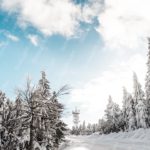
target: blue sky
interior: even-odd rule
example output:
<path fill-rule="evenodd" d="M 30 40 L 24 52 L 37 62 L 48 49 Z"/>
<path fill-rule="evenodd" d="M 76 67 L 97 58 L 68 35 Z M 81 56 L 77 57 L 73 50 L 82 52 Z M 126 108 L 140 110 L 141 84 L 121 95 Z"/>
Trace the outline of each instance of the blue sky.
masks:
<path fill-rule="evenodd" d="M 147 38 L 150 33 L 149 25 L 150 27 L 149 10 L 149 0 L 131 0 L 116 0 L 112 1 L 104 0 L 50 0 L 28 0 L 24 1 L 18 0 L 0 0 L 0 70 L 1 75 L 0 80 L 0 89 L 5 92 L 8 97 L 14 98 L 15 94 L 14 95 L 15 88 L 23 86 L 28 75 L 32 76 L 33 82 L 37 82 L 40 77 L 40 73 L 42 70 L 46 71 L 48 80 L 50 80 L 52 88 L 57 89 L 65 84 L 69 84 L 73 89 L 69 97 L 64 97 L 63 102 L 67 108 L 66 112 L 68 113 L 64 118 L 68 124 L 72 124 L 71 110 L 77 106 L 81 111 L 81 123 L 84 119 L 88 122 L 95 122 L 104 115 L 104 110 L 106 106 L 108 95 L 111 94 L 113 98 L 117 103 L 121 104 L 122 98 L 122 86 L 126 86 L 132 94 L 132 75 L 133 71 L 137 72 L 139 79 L 144 87 L 144 81 L 146 69 Z"/>
<path fill-rule="evenodd" d="M 29 27 L 25 29 L 21 29 L 17 24 L 16 16 L 13 14 L 9 14 L 1 10 L 0 13 L 0 42 L 5 44 L 1 46 L 1 51 L 0 55 L 1 59 L 0 67 L 2 68 L 1 73 L 1 80 L 0 78 L 1 85 L 1 89 L 5 91 L 9 95 L 13 94 L 12 88 L 13 90 L 16 86 L 20 86 L 24 81 L 21 81 L 29 74 L 32 78 L 37 80 L 39 78 L 41 69 L 47 72 L 49 78 L 53 84 L 53 86 L 58 87 L 64 84 L 69 84 L 74 86 L 78 80 L 87 80 L 91 76 L 93 76 L 93 72 L 97 71 L 96 63 L 93 59 L 97 60 L 97 54 L 100 55 L 101 39 L 99 35 L 95 30 L 94 26 L 86 24 L 80 25 L 83 30 L 82 35 L 76 38 L 74 37 L 70 38 L 66 38 L 60 35 L 54 35 L 46 37 L 39 32 L 33 27 Z M 39 43 L 37 47 L 26 37 L 30 34 L 39 36 Z M 18 42 L 8 38 L 7 33 L 8 34 L 18 37 Z M 96 45 L 98 47 L 93 47 Z M 88 29 L 88 31 L 85 30 Z"/>

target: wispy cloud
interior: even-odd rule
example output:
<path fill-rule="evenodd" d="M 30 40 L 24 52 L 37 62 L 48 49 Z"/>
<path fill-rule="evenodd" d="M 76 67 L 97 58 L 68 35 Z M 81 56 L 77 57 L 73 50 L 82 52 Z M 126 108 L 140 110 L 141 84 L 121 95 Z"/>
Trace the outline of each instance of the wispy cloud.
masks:
<path fill-rule="evenodd" d="M 15 42 L 18 42 L 19 40 L 20 39 L 16 36 L 12 34 L 8 33 L 6 33 L 6 37 Z"/>
<path fill-rule="evenodd" d="M 38 46 L 39 43 L 39 39 L 37 35 L 29 34 L 27 37 L 34 46 Z"/>

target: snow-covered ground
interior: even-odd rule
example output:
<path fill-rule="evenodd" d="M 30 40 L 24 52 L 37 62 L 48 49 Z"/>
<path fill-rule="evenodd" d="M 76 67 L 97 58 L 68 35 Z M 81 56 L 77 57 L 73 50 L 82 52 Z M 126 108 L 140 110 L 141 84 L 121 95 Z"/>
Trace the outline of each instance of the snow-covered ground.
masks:
<path fill-rule="evenodd" d="M 67 142 L 61 146 L 59 150 L 150 150 L 150 129 L 139 129 L 139 130 L 128 132 L 112 133 L 108 135 L 100 135 L 96 134 L 88 136 L 69 136 L 65 139 L 67 139 Z"/>

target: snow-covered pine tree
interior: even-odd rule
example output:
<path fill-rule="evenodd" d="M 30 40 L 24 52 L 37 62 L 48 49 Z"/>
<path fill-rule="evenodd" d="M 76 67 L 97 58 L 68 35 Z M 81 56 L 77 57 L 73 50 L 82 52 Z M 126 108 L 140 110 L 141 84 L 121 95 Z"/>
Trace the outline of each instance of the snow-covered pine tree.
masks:
<path fill-rule="evenodd" d="M 4 108 L 6 97 L 5 96 L 5 92 L 4 94 L 1 90 L 0 93 L 0 148 L 1 150 L 4 143 L 4 141 L 3 141 L 5 136 L 4 123 Z"/>
<path fill-rule="evenodd" d="M 85 135 L 86 133 L 86 126 L 85 121 L 83 121 L 82 128 L 82 134 Z"/>
<path fill-rule="evenodd" d="M 95 133 L 97 129 L 97 124 L 92 124 L 92 132 Z"/>
<path fill-rule="evenodd" d="M 57 148 L 58 148 L 58 147 L 63 140 L 64 142 L 64 138 L 67 130 L 66 126 L 68 126 L 61 120 L 63 109 L 64 111 L 64 106 L 58 101 L 58 97 L 65 94 L 68 94 L 68 92 L 66 92 L 68 88 L 66 86 L 62 87 L 58 92 L 53 92 L 53 94 L 51 98 L 52 105 L 54 106 L 52 110 L 53 112 L 53 120 L 51 120 L 52 126 L 53 124 L 52 129 L 55 130 L 55 133 L 53 133 L 54 147 Z"/>
<path fill-rule="evenodd" d="M 61 115 L 63 111 L 64 108 L 62 104 L 58 102 L 57 98 L 62 95 L 68 94 L 68 91 L 67 86 L 62 87 L 58 92 L 54 92 L 53 94 L 50 94 L 49 88 L 48 84 L 45 84 L 41 82 L 40 83 L 37 87 L 33 86 L 31 86 L 31 84 L 30 80 L 27 81 L 27 85 L 24 90 L 19 90 L 21 98 L 23 102 L 24 118 L 26 121 L 22 122 L 22 126 L 26 126 L 26 133 L 29 138 L 30 139 L 26 145 L 26 149 L 29 150 L 33 150 L 36 142 L 40 147 L 45 147 L 49 150 L 54 150 L 52 149 L 58 148 L 58 146 L 63 139 L 64 137 L 64 132 L 66 129 L 66 125 L 61 119 Z M 48 83 L 45 77 L 45 73 L 42 73 L 42 78 L 44 78 L 43 82 L 44 82 Z"/>
<path fill-rule="evenodd" d="M 0 130 L 1 130 L 0 138 L 1 140 L 0 149 L 3 150 L 17 149 L 21 148 L 25 150 L 24 144 L 22 140 L 18 140 L 21 139 L 23 139 L 23 137 L 22 133 L 24 130 L 22 125 L 24 120 L 23 121 L 22 105 L 21 100 L 20 102 L 19 95 L 14 103 L 11 99 L 11 101 L 5 97 L 5 94 L 1 92 L 0 96 L 1 106 L 2 106 L 1 113 L 2 120 L 1 121 L 1 126 Z"/>
<path fill-rule="evenodd" d="M 53 114 L 52 110 L 54 106 L 54 105 L 51 104 L 53 103 L 48 101 L 52 98 L 50 97 L 52 97 L 50 89 L 50 83 L 46 77 L 46 74 L 43 70 L 41 73 L 41 79 L 39 81 L 38 86 L 36 92 L 38 97 L 37 100 L 40 105 L 41 106 L 37 108 L 37 111 L 41 113 L 40 114 L 36 119 L 35 124 L 37 124 L 36 133 L 36 138 L 40 145 L 47 145 L 48 147 L 52 147 L 53 144 L 52 139 L 52 132 L 56 132 L 55 131 L 51 129 L 52 125 L 51 120 L 53 119 Z M 51 119 L 50 121 L 49 113 L 51 115 Z M 49 106 L 50 105 L 52 106 Z"/>
<path fill-rule="evenodd" d="M 113 108 L 113 122 L 115 129 L 116 132 L 120 131 L 120 125 L 121 119 L 120 121 L 121 117 L 120 119 L 121 113 L 121 111 L 118 104 L 114 103 Z"/>
<path fill-rule="evenodd" d="M 113 103 L 111 95 L 110 97 L 109 95 L 108 102 L 105 112 L 106 119 L 111 122 L 112 122 L 112 113 Z"/>
<path fill-rule="evenodd" d="M 134 100 L 135 115 L 136 117 L 136 124 L 137 128 L 144 127 L 144 128 L 147 127 L 148 123 L 148 114 L 147 114 L 148 112 L 146 107 L 147 107 L 145 103 L 144 94 L 143 89 L 142 91 L 141 85 L 138 80 L 137 77 L 138 76 L 134 73 L 133 79 L 134 81 L 134 98 L 133 96 Z M 141 116 L 142 115 L 144 116 Z"/>
<path fill-rule="evenodd" d="M 98 121 L 97 128 L 97 132 L 101 132 L 102 131 L 103 119 L 99 119 Z"/>
<path fill-rule="evenodd" d="M 24 106 L 23 110 L 24 108 L 24 121 L 22 122 L 22 126 L 26 128 L 26 136 L 29 137 L 29 141 L 27 143 L 25 148 L 29 150 L 33 150 L 34 148 L 34 143 L 36 138 L 35 131 L 35 130 L 37 127 L 35 124 L 36 118 L 40 115 L 38 111 L 37 113 L 37 107 L 38 109 L 40 105 L 41 106 L 38 102 L 37 100 L 38 96 L 37 95 L 36 90 L 32 85 L 31 87 L 31 82 L 28 78 L 25 89 L 19 90 L 18 91 L 18 92 L 20 96 L 20 100 L 22 100 Z"/>
<path fill-rule="evenodd" d="M 114 103 L 112 100 L 111 96 L 109 96 L 107 107 L 105 111 L 106 121 L 107 119 L 107 124 L 109 125 L 108 130 L 108 132 L 118 132 L 120 129 L 119 124 L 120 120 L 119 119 L 121 118 L 119 118 L 121 111 L 118 104 Z"/>
<path fill-rule="evenodd" d="M 39 81 L 38 86 L 38 90 L 40 91 L 38 91 L 41 95 L 42 97 L 46 99 L 50 97 L 51 96 L 50 87 L 49 83 L 50 85 L 50 83 L 46 77 L 46 74 L 43 70 L 41 73 L 41 79 Z"/>
<path fill-rule="evenodd" d="M 98 124 L 99 128 L 98 129 L 99 133 L 102 134 L 107 133 L 106 129 L 106 125 L 107 125 L 105 120 L 103 119 L 104 118 L 100 119 Z"/>
<path fill-rule="evenodd" d="M 76 132 L 76 127 L 74 126 L 72 126 L 71 133 L 72 134 L 74 135 Z"/>
<path fill-rule="evenodd" d="M 21 98 L 21 94 L 20 96 L 19 92 L 16 98 L 14 106 L 15 108 L 15 123 L 17 127 L 16 130 L 16 135 L 22 137 L 23 135 L 22 134 L 24 130 L 24 126 L 23 128 L 22 123 L 24 120 L 23 116 L 24 114 L 25 109 L 24 111 L 23 108 L 23 102 Z"/>
<path fill-rule="evenodd" d="M 92 132 L 92 127 L 91 123 L 88 123 L 87 126 L 87 133 L 89 136 Z"/>
<path fill-rule="evenodd" d="M 0 93 L 0 129 L 2 126 L 3 115 L 4 107 L 5 99 L 6 99 L 5 95 L 1 90 Z"/>
<path fill-rule="evenodd" d="M 148 109 L 147 111 L 146 101 L 142 99 L 141 98 L 138 102 L 138 104 L 136 106 L 136 114 L 137 128 L 147 128 L 148 126 Z"/>
<path fill-rule="evenodd" d="M 113 132 L 114 125 L 113 122 L 113 104 L 114 104 L 112 100 L 111 96 L 109 96 L 108 101 L 108 102 L 105 112 L 106 119 L 107 125 L 107 129 L 108 131 L 107 130 L 108 133 Z"/>
<path fill-rule="evenodd" d="M 128 108 L 128 94 L 126 89 L 124 86 L 123 91 L 123 101 L 122 112 L 124 123 L 124 129 L 126 130 L 128 127 L 128 123 L 127 125 L 128 121 L 128 116 L 127 112 Z"/>
<path fill-rule="evenodd" d="M 147 65 L 147 71 L 146 78 L 145 87 L 146 99 L 146 103 L 148 110 L 148 122 L 150 127 L 150 38 L 148 38 L 148 51 L 147 58 L 148 56 Z"/>
<path fill-rule="evenodd" d="M 141 85 L 138 80 L 136 73 L 134 71 L 133 76 L 133 97 L 135 106 L 136 106 L 139 100 L 144 99 L 144 93 L 141 87 Z"/>
<path fill-rule="evenodd" d="M 79 135 L 82 135 L 82 125 L 80 124 L 78 129 L 79 133 Z"/>
<path fill-rule="evenodd" d="M 132 130 L 136 129 L 136 119 L 135 112 L 134 101 L 131 94 L 129 93 L 128 92 L 128 96 L 127 100 L 128 98 L 127 103 L 128 101 L 127 106 L 127 112 L 128 120 L 127 118 L 128 122 L 128 124 L 127 122 L 128 126 L 128 130 Z"/>
<path fill-rule="evenodd" d="M 3 133 L 2 131 L 1 138 L 2 142 L 1 149 L 4 150 L 16 149 L 17 148 L 19 143 L 18 138 L 17 139 L 15 132 L 16 134 L 16 129 L 18 128 L 18 124 L 16 123 L 15 108 L 13 103 L 8 99 L 5 102 L 3 112 L 2 127 Z"/>
<path fill-rule="evenodd" d="M 42 72 L 42 77 L 39 81 L 38 88 L 36 91 L 36 92 L 38 96 L 37 100 L 40 105 L 41 103 L 41 105 L 38 109 L 39 113 L 40 111 L 40 117 L 39 115 L 36 119 L 36 123 L 38 126 L 36 130 L 36 134 L 37 142 L 38 140 L 41 145 L 45 144 L 48 150 L 48 148 L 51 149 L 58 148 L 59 144 L 63 141 L 66 130 L 66 124 L 61 120 L 61 116 L 64 109 L 64 106 L 58 101 L 58 97 L 65 94 L 68 94 L 68 90 L 67 86 L 63 86 L 58 92 L 51 92 L 49 82 L 47 78 L 46 79 L 46 74 L 43 70 Z"/>

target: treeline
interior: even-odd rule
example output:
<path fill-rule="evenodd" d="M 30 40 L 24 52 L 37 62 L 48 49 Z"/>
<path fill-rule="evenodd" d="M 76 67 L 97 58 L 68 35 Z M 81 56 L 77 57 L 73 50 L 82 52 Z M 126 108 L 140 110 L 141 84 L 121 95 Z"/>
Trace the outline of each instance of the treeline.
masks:
<path fill-rule="evenodd" d="M 89 135 L 93 133 L 98 132 L 101 130 L 101 122 L 100 122 L 93 124 L 90 123 L 86 124 L 84 120 L 83 123 L 78 126 L 75 127 L 75 126 L 72 127 L 71 134 L 78 135 Z M 100 119 L 99 121 L 101 121 Z"/>
<path fill-rule="evenodd" d="M 26 87 L 22 89 L 17 90 L 16 100 L 9 100 L 3 92 L 0 92 L 0 149 L 3 150 L 39 150 L 43 149 L 48 150 L 52 150 L 57 149 L 59 145 L 64 139 L 66 128 L 66 124 L 61 120 L 61 116 L 64 109 L 64 106 L 58 101 L 58 97 L 62 95 L 67 94 L 67 87 L 65 86 L 63 87 L 57 92 L 51 90 L 49 81 L 47 80 L 45 72 L 42 72 L 42 76 L 37 85 L 33 86 L 29 80 L 27 80 Z"/>
<path fill-rule="evenodd" d="M 108 103 L 105 111 L 105 115 L 102 120 L 101 118 L 97 124 L 89 124 L 86 126 L 84 125 L 85 123 L 77 127 L 73 127 L 72 132 L 72 134 L 90 134 L 96 132 L 107 134 L 112 132 L 127 131 L 134 130 L 140 128 L 150 128 L 150 46 L 149 48 L 148 57 L 147 68 L 148 70 L 146 76 L 145 89 L 145 93 L 144 91 L 141 86 L 141 85 L 138 80 L 136 73 L 133 73 L 133 92 L 132 94 L 127 91 L 125 87 L 123 89 L 123 101 L 122 108 L 118 107 L 120 106 L 112 100 L 111 96 L 109 96 Z"/>

